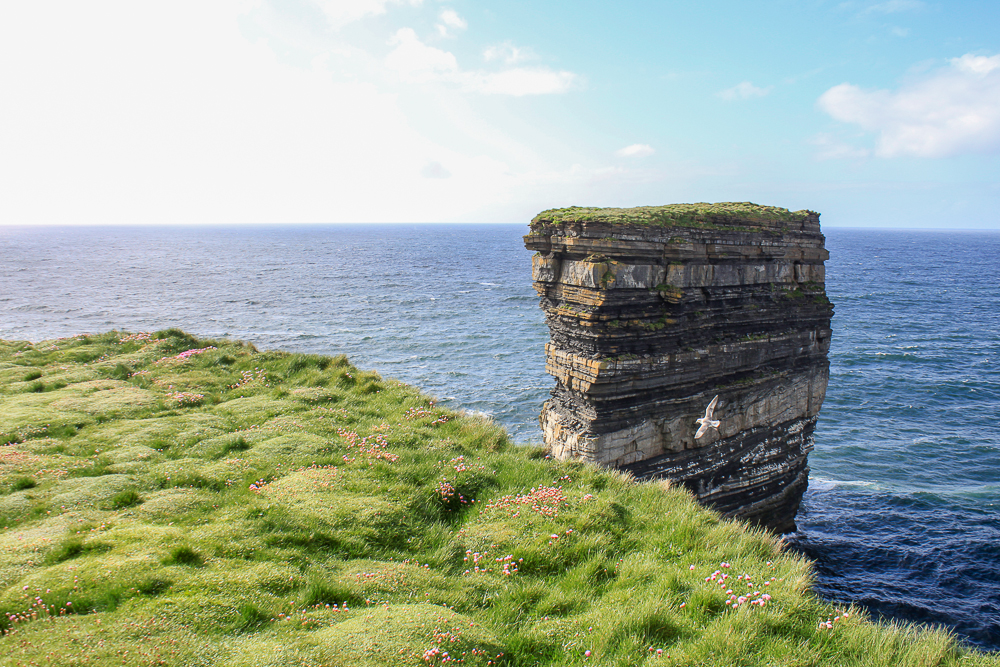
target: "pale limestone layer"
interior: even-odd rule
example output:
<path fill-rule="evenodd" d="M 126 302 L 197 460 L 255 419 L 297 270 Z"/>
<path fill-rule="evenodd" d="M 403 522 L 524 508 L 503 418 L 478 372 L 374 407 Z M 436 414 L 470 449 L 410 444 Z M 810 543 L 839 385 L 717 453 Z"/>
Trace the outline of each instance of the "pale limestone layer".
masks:
<path fill-rule="evenodd" d="M 775 424 L 804 422 L 815 419 L 824 401 L 829 373 L 824 369 L 818 373 L 807 372 L 768 377 L 745 386 L 715 389 L 699 395 L 660 401 L 655 407 L 656 416 L 638 420 L 634 425 L 607 433 L 589 434 L 579 428 L 576 414 L 566 414 L 556 402 L 549 401 L 544 404 L 540 419 L 545 441 L 555 458 L 584 460 L 605 465 L 620 467 L 668 454 L 713 448 L 719 442 L 756 428 L 769 428 Z M 719 396 L 714 417 L 720 421 L 720 426 L 696 440 L 697 419 L 703 415 L 705 407 L 715 395 Z"/>
<path fill-rule="evenodd" d="M 782 262 L 761 262 L 733 265 L 698 264 L 659 266 L 652 264 L 628 264 L 611 260 L 601 262 L 562 260 L 555 256 L 535 255 L 533 259 L 533 281 L 604 290 L 637 289 L 653 289 L 662 284 L 680 288 L 712 286 L 716 287 L 773 284 L 791 285 L 808 282 L 825 283 L 825 269 L 823 265 Z"/>

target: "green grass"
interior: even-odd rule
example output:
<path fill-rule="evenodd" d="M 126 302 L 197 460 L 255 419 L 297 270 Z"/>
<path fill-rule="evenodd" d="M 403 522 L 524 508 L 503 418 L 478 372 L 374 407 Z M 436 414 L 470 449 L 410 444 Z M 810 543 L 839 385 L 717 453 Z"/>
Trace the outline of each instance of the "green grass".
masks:
<path fill-rule="evenodd" d="M 581 222 L 595 222 L 604 224 L 721 229 L 782 225 L 786 223 L 801 223 L 815 212 L 804 210 L 795 212 L 779 207 L 760 205 L 749 202 L 721 202 L 715 203 L 676 204 L 661 206 L 646 206 L 630 208 L 614 208 L 572 207 L 546 210 L 538 214 L 531 222 L 531 231 L 539 231 L 545 224 L 559 224 Z"/>
<path fill-rule="evenodd" d="M 861 611 L 820 601 L 810 591 L 810 564 L 767 534 L 721 518 L 695 504 L 686 492 L 582 464 L 550 461 L 539 447 L 513 446 L 504 430 L 488 420 L 443 409 L 415 389 L 352 367 L 345 358 L 265 352 L 235 342 L 199 340 L 177 329 L 150 334 L 112 333 L 37 343 L 0 341 L 0 530 L 0 665 L 447 665 L 878 665 L 998 665 L 996 657 L 968 651 L 941 630 L 871 623 Z M 728 591 L 768 603 L 733 609 Z M 46 391 L 29 389 L 42 376 Z"/>

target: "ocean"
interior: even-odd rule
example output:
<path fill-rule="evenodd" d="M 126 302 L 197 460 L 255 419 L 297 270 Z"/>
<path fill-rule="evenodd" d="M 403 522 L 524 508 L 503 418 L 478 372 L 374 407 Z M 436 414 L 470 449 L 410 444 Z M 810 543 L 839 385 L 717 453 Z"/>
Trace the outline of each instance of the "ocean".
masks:
<path fill-rule="evenodd" d="M 544 345 L 549 335 L 530 279 L 530 254 L 520 241 L 527 225 L 397 225 L 199 227 L 0 227 L 0 338 L 38 340 L 111 330 L 150 331 L 176 326 L 198 336 L 242 339 L 262 348 L 349 356 L 354 364 L 417 386 L 449 406 L 493 415 L 520 442 L 539 442 L 538 412 L 554 383 L 544 370 Z M 1000 651 L 1000 262 L 1000 232 L 854 230 L 827 228 L 827 293 L 835 305 L 829 389 L 816 432 L 809 487 L 798 517 L 799 530 L 785 541 L 816 561 L 817 592 L 832 601 L 861 604 L 879 617 L 947 626 L 968 643 Z"/>

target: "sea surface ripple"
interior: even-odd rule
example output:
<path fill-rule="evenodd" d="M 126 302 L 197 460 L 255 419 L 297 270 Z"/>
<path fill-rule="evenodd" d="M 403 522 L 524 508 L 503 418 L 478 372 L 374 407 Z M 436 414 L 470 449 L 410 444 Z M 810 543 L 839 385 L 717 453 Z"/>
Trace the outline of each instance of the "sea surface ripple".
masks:
<path fill-rule="evenodd" d="M 354 364 L 414 384 L 452 407 L 488 413 L 506 426 L 518 442 L 539 441 L 538 412 L 554 382 L 544 371 L 544 345 L 549 336 L 530 279 L 530 253 L 523 248 L 524 225 L 433 225 L 0 228 L 0 338 L 38 340 L 116 329 L 142 332 L 176 326 L 199 336 L 241 339 L 265 348 L 349 356 Z M 1000 233 L 827 229 L 827 291 L 835 306 L 830 385 L 817 430 L 810 483 L 790 545 L 817 560 L 817 591 L 836 602 L 862 604 L 878 616 L 945 625 L 966 641 L 991 650 L 1000 649 L 1000 264 Z"/>

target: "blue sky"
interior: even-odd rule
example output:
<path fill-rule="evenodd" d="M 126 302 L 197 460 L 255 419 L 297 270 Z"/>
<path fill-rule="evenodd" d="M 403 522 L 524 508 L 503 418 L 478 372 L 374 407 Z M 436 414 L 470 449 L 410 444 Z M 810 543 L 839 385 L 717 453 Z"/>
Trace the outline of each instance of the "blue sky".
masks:
<path fill-rule="evenodd" d="M 0 224 L 187 224 L 307 222 L 525 222 L 542 209 L 561 206 L 628 206 L 703 201 L 745 201 L 821 211 L 825 226 L 1000 228 L 1000 3 L 905 0 L 826 2 L 597 2 L 386 0 L 228 0 L 158 3 L 40 0 L 0 6 Z"/>

